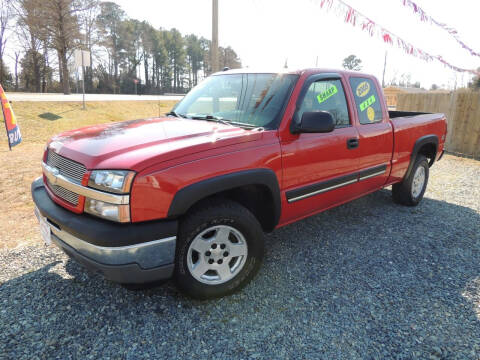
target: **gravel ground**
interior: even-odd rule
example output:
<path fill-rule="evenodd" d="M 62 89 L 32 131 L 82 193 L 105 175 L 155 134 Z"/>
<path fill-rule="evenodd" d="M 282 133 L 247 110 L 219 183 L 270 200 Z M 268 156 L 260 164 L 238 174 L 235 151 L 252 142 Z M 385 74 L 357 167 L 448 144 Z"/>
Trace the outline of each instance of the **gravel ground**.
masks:
<path fill-rule="evenodd" d="M 185 298 L 169 283 L 147 291 L 133 292 L 102 279 L 99 275 L 89 274 L 54 247 L 26 246 L 0 252 L 0 357 L 20 359 L 119 358 L 172 358 L 219 359 L 292 358 L 359 359 L 382 358 L 480 359 L 480 162 L 448 156 L 432 168 L 430 185 L 423 202 L 415 209 L 392 204 L 390 190 L 383 190 L 348 204 L 278 230 L 267 237 L 267 253 L 264 265 L 256 279 L 240 293 L 223 299 L 201 302 Z"/>

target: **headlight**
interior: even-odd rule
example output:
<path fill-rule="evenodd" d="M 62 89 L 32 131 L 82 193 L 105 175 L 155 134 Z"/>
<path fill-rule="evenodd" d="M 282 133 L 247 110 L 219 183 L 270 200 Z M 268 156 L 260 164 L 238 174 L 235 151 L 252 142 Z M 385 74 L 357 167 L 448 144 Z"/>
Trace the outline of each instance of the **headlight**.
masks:
<path fill-rule="evenodd" d="M 108 203 L 98 200 L 87 198 L 85 200 L 84 211 L 93 215 L 101 217 L 107 219 L 119 222 L 130 222 L 130 216 L 129 205 L 121 205 Z"/>
<path fill-rule="evenodd" d="M 131 187 L 132 181 L 134 177 L 135 173 L 131 171 L 115 170 L 94 170 L 91 174 L 89 179 L 88 186 L 94 188 L 108 192 L 124 194 L 129 192 Z"/>

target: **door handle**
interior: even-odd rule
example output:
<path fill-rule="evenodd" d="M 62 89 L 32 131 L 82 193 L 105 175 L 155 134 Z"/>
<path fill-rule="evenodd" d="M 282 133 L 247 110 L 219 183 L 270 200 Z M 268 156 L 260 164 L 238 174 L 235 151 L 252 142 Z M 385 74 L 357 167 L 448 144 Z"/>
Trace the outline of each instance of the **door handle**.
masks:
<path fill-rule="evenodd" d="M 353 149 L 358 147 L 359 145 L 359 139 L 357 138 L 350 138 L 348 139 L 347 140 L 347 148 L 349 149 Z"/>

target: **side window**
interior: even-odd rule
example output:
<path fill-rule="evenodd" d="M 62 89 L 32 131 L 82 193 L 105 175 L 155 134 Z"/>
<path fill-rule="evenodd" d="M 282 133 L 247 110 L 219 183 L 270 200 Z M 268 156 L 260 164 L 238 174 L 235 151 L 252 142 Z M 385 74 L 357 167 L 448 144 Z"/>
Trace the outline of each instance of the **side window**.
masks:
<path fill-rule="evenodd" d="M 323 80 L 312 83 L 308 89 L 305 97 L 300 108 L 300 118 L 304 112 L 321 111 L 327 111 L 331 113 L 337 127 L 344 127 L 350 125 L 350 121 L 347 104 L 343 87 L 340 80 Z"/>
<path fill-rule="evenodd" d="M 374 82 L 370 79 L 357 77 L 351 77 L 349 81 L 353 92 L 359 118 L 360 124 L 369 124 L 382 121 L 383 117 L 382 108 L 380 103 L 381 99 L 378 95 Z"/>

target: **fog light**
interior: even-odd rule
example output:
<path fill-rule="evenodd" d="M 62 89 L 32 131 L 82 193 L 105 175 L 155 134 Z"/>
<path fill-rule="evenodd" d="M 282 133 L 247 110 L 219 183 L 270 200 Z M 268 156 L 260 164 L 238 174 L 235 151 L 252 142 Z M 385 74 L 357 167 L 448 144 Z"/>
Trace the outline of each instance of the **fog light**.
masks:
<path fill-rule="evenodd" d="M 121 205 L 113 204 L 94 199 L 86 198 L 85 200 L 84 211 L 93 215 L 110 220 L 121 222 L 129 222 L 130 218 L 129 205 Z"/>

